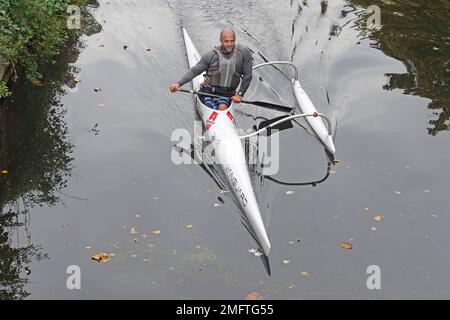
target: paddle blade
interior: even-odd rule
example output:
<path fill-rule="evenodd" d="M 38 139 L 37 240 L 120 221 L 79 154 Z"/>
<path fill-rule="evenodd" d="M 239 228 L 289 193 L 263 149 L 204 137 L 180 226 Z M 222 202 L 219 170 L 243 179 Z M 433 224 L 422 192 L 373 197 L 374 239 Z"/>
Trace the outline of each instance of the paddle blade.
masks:
<path fill-rule="evenodd" d="M 279 105 L 261 101 L 246 101 L 244 100 L 241 102 L 251 104 L 261 107 L 277 111 L 289 113 L 292 111 L 292 108 L 290 107 Z"/>
<path fill-rule="evenodd" d="M 280 120 L 289 116 L 290 115 L 285 115 L 271 119 L 262 121 L 259 125 L 258 128 L 258 130 L 268 126 L 275 122 Z M 285 121 L 270 128 L 273 129 L 277 129 L 281 131 L 287 129 L 289 129 L 293 127 L 293 125 L 291 121 Z"/>

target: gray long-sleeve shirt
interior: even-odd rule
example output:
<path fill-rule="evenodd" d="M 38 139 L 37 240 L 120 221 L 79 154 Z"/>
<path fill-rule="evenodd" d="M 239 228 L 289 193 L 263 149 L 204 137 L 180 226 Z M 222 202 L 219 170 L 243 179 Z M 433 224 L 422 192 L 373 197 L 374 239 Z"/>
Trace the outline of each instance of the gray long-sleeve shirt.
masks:
<path fill-rule="evenodd" d="M 250 84 L 252 79 L 252 66 L 253 64 L 251 51 L 246 47 L 238 44 L 236 47 L 236 72 L 237 72 L 243 75 L 239 91 L 242 96 L 244 95 Z M 201 60 L 184 75 L 181 80 L 177 82 L 180 86 L 190 81 L 197 76 L 203 72 L 208 71 L 215 71 L 219 70 L 219 58 L 217 53 L 213 50 L 212 50 L 201 57 Z M 225 52 L 224 57 L 228 56 Z"/>

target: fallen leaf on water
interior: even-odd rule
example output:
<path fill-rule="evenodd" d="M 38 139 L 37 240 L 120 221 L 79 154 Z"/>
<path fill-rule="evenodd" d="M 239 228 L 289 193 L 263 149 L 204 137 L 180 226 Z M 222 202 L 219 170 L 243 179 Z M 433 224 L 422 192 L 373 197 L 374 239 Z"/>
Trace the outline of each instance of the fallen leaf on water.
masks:
<path fill-rule="evenodd" d="M 83 82 L 79 79 L 75 79 L 74 82 L 77 84 Z"/>
<path fill-rule="evenodd" d="M 262 300 L 263 298 L 263 296 L 258 292 L 255 291 L 250 293 L 245 297 L 245 300 Z"/>
<path fill-rule="evenodd" d="M 187 223 L 186 228 L 190 229 L 193 228 L 193 224 L 188 224 Z"/>
<path fill-rule="evenodd" d="M 378 230 L 377 227 L 373 227 L 375 226 L 371 227 L 371 231 L 377 231 Z"/>
<path fill-rule="evenodd" d="M 372 218 L 376 221 L 379 222 L 381 222 L 383 218 L 382 217 L 381 215 L 376 215 Z"/>
<path fill-rule="evenodd" d="M 93 255 L 92 254 L 91 259 L 99 262 L 105 262 L 109 261 L 109 258 L 108 254 L 104 253 L 97 253 Z"/>
<path fill-rule="evenodd" d="M 219 207 L 222 205 L 218 203 L 214 203 L 213 206 L 215 207 Z"/>
<path fill-rule="evenodd" d="M 342 242 L 341 247 L 347 250 L 353 249 L 352 248 L 352 244 L 348 242 Z"/>
<path fill-rule="evenodd" d="M 123 48 L 125 51 L 128 47 L 128 45 L 124 44 L 123 47 Z"/>
<path fill-rule="evenodd" d="M 27 267 L 24 268 L 25 271 L 27 275 L 31 274 L 31 268 L 27 266 Z"/>
<path fill-rule="evenodd" d="M 98 107 L 104 107 L 107 105 L 104 103 L 98 103 Z"/>
<path fill-rule="evenodd" d="M 86 246 L 85 249 L 89 249 L 87 250 L 91 249 L 91 246 Z"/>
<path fill-rule="evenodd" d="M 97 92 L 101 91 L 103 90 L 99 87 L 94 87 L 94 91 Z"/>
<path fill-rule="evenodd" d="M 285 264 L 288 264 L 292 261 L 288 260 L 283 260 L 284 265 Z"/>
<path fill-rule="evenodd" d="M 158 234 L 156 235 L 160 234 L 161 231 L 159 230 L 153 230 L 152 233 L 154 234 Z"/>
<path fill-rule="evenodd" d="M 111 253 L 110 252 L 109 257 L 113 257 L 117 254 L 114 253 Z"/>
<path fill-rule="evenodd" d="M 153 197 L 154 200 L 158 200 L 160 198 L 156 197 Z"/>
<path fill-rule="evenodd" d="M 291 195 L 295 193 L 294 191 L 286 191 L 287 196 L 288 195 Z"/>
<path fill-rule="evenodd" d="M 104 46 L 104 44 L 102 44 L 98 45 L 99 48 L 103 48 Z"/>
<path fill-rule="evenodd" d="M 402 193 L 399 191 L 395 191 L 396 194 L 399 195 Z"/>
<path fill-rule="evenodd" d="M 34 80 L 32 81 L 33 85 L 38 86 L 43 86 L 43 82 L 40 80 Z"/>
<path fill-rule="evenodd" d="M 131 227 L 130 230 L 130 234 L 137 234 L 138 233 L 134 227 Z"/>
<path fill-rule="evenodd" d="M 364 209 L 366 212 L 370 210 L 369 208 L 364 208 Z"/>
<path fill-rule="evenodd" d="M 147 49 L 145 50 L 147 51 L 151 51 L 151 49 L 149 48 Z"/>
<path fill-rule="evenodd" d="M 307 272 L 301 272 L 300 275 L 304 277 L 308 277 L 309 275 L 309 273 Z"/>
<path fill-rule="evenodd" d="M 425 189 L 424 192 L 427 193 L 431 192 L 431 190 Z"/>
<path fill-rule="evenodd" d="M 140 218 L 140 216 L 141 215 L 137 214 L 136 213 L 135 218 Z"/>
<path fill-rule="evenodd" d="M 69 225 L 65 224 L 61 226 L 65 229 L 69 227 Z"/>
<path fill-rule="evenodd" d="M 291 285 L 288 286 L 289 289 L 292 289 L 296 287 L 296 286 L 291 284 Z"/>
<path fill-rule="evenodd" d="M 331 170 L 328 172 L 332 175 L 336 174 L 336 171 L 332 170 Z"/>
<path fill-rule="evenodd" d="M 7 175 L 8 174 L 8 170 L 4 169 L 0 172 L 4 175 Z"/>

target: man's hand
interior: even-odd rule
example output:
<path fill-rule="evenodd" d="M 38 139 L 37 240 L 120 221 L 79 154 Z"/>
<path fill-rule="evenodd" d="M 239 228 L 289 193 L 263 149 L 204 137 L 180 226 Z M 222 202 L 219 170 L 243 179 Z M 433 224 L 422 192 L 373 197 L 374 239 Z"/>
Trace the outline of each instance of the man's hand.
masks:
<path fill-rule="evenodd" d="M 170 91 L 173 92 L 177 92 L 179 90 L 180 86 L 178 83 L 174 83 L 176 84 L 172 84 L 170 87 Z"/>
<path fill-rule="evenodd" d="M 238 95 L 235 95 L 231 97 L 234 103 L 240 103 L 242 100 L 242 96 Z"/>

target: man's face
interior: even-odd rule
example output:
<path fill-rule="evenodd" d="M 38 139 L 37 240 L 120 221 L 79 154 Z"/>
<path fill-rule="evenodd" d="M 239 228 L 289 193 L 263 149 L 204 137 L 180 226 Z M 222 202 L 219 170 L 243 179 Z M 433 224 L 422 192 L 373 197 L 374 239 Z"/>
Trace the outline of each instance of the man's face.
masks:
<path fill-rule="evenodd" d="M 221 45 L 223 49 L 226 53 L 232 52 L 234 50 L 235 44 L 235 36 L 233 32 L 223 32 L 222 36 L 220 38 Z"/>

